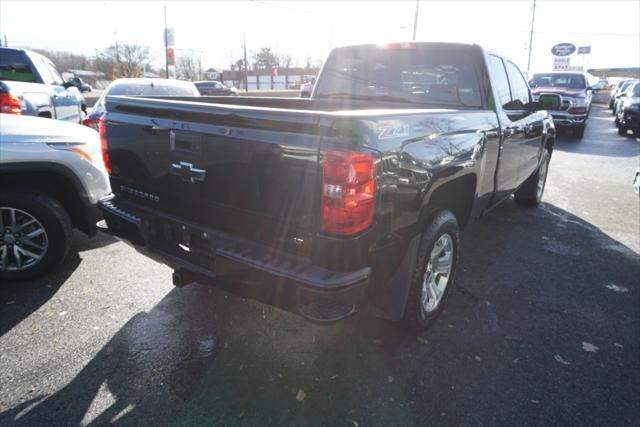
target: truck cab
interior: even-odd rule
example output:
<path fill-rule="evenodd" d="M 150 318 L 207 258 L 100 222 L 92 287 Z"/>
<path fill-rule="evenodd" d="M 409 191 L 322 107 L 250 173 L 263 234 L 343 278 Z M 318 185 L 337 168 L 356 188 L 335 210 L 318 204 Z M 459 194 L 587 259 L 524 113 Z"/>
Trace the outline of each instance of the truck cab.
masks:
<path fill-rule="evenodd" d="M 52 62 L 44 56 L 28 50 L 9 48 L 0 48 L 0 104 L 3 113 L 19 114 L 50 118 L 76 123 L 80 123 L 86 112 L 86 104 L 84 98 L 76 87 L 64 80 Z"/>

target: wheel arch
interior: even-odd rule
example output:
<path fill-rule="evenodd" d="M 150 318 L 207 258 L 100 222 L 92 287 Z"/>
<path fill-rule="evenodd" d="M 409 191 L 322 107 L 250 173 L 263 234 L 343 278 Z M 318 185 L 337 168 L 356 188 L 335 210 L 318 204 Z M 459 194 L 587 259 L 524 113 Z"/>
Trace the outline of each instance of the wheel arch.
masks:
<path fill-rule="evenodd" d="M 456 218 L 460 229 L 463 229 L 470 221 L 477 190 L 477 177 L 475 173 L 468 173 L 442 183 L 432 190 L 423 202 L 423 207 L 421 211 L 419 225 L 422 230 L 437 213 L 444 210 L 452 213 Z"/>
<path fill-rule="evenodd" d="M 89 235 L 93 234 L 93 229 L 87 211 L 89 200 L 84 186 L 72 171 L 65 166 L 53 163 L 35 162 L 24 162 L 26 163 L 4 164 L 0 167 L 0 188 L 22 189 L 45 193 L 53 197 L 62 204 L 70 218 L 74 227 Z"/>

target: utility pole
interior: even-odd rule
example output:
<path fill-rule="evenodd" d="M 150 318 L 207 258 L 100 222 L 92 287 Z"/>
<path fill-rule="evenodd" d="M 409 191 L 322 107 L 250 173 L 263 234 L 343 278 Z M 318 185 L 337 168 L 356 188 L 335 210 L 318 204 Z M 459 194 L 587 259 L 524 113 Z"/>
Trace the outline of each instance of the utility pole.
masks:
<path fill-rule="evenodd" d="M 530 33 L 529 46 L 528 59 L 527 68 L 527 72 L 530 72 L 531 57 L 532 51 L 532 44 L 534 28 L 535 14 L 536 4 L 536 0 L 533 0 L 533 8 L 531 26 Z"/>
<path fill-rule="evenodd" d="M 243 32 L 243 52 L 244 60 L 243 58 L 244 68 L 245 92 L 248 92 L 248 63 L 247 59 L 246 40 L 246 34 L 247 33 Z"/>
<path fill-rule="evenodd" d="M 167 21 L 166 4 L 164 7 L 164 34 L 165 56 L 165 76 L 167 80 L 169 77 L 169 71 L 168 67 L 169 65 L 168 60 L 169 62 L 168 55 L 168 49 L 167 28 Z"/>
<path fill-rule="evenodd" d="M 116 55 L 116 74 L 115 78 L 119 78 L 120 76 L 120 69 L 119 48 L 117 36 L 117 32 L 114 32 L 115 45 Z"/>
<path fill-rule="evenodd" d="M 417 27 L 418 23 L 419 7 L 419 0 L 416 0 L 415 14 L 414 19 L 413 33 L 413 37 L 412 40 L 416 40 Z"/>
<path fill-rule="evenodd" d="M 4 34 L 4 47 L 8 47 L 7 36 L 8 35 Z"/>

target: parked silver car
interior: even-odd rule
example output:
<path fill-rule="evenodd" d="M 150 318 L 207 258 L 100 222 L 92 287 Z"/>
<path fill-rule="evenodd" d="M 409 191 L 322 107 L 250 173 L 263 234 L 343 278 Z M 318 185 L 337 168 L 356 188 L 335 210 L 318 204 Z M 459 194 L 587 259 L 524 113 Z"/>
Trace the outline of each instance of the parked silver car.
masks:
<path fill-rule="evenodd" d="M 96 223 L 101 217 L 96 207 L 98 200 L 110 192 L 109 180 L 103 163 L 99 133 L 84 126 L 43 118 L 6 114 L 0 114 L 0 231 L 0 280 L 18 280 L 40 276 L 52 270 L 68 253 L 72 236 L 72 228 L 76 228 L 90 236 L 96 234 Z"/>

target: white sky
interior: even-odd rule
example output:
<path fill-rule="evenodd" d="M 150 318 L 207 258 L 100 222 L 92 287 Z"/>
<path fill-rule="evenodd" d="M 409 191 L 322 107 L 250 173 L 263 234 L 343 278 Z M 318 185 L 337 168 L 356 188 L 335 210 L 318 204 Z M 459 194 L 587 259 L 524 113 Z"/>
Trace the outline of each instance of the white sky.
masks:
<path fill-rule="evenodd" d="M 167 6 L 169 27 L 175 27 L 176 48 L 202 51 L 204 67 L 228 68 L 231 57 L 240 58 L 242 37 L 245 31 L 250 53 L 265 45 L 277 52 L 287 52 L 298 58 L 299 65 L 304 65 L 306 57 L 324 58 L 333 46 L 358 43 L 411 40 L 416 1 L 260 1 L 164 2 L 156 1 L 134 2 L 64 2 L 60 1 L 42 2 L 0 0 L 0 34 L 6 35 L 10 46 L 38 47 L 71 51 L 90 55 L 114 42 L 116 37 L 121 42 L 133 42 L 148 45 L 153 49 L 156 65 L 163 65 L 163 5 Z M 590 68 L 640 66 L 640 1 L 551 1 L 537 0 L 531 70 L 550 70 L 552 63 L 550 49 L 555 43 L 570 42 L 577 46 L 590 45 L 593 53 L 587 58 L 572 56 L 572 65 L 581 65 L 583 59 Z M 504 53 L 526 69 L 533 0 L 516 1 L 420 1 L 417 39 L 425 41 L 448 41 L 477 43 Z"/>

